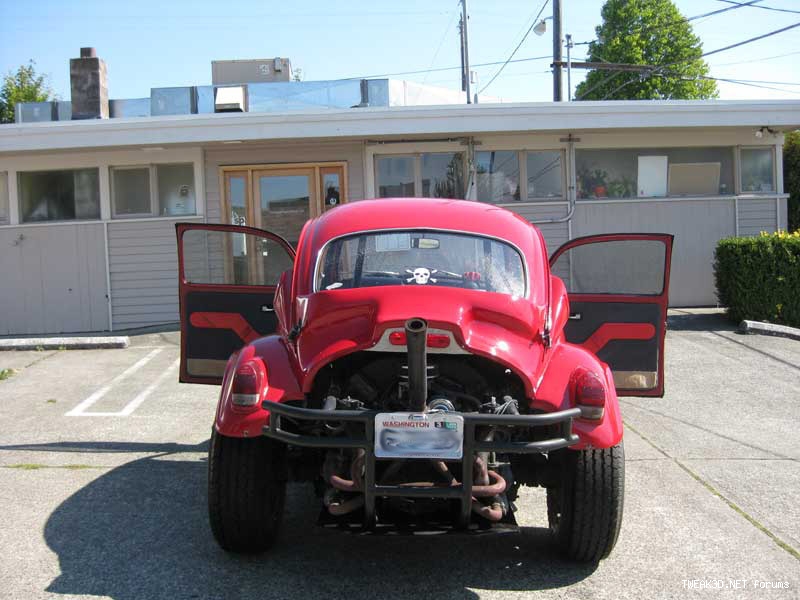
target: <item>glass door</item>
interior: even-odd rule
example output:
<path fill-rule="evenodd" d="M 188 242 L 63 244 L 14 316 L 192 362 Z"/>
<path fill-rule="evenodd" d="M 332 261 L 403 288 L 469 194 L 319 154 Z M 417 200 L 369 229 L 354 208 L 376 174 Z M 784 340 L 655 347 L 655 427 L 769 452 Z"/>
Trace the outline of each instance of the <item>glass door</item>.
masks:
<path fill-rule="evenodd" d="M 274 169 L 253 171 L 256 227 L 269 230 L 286 239 L 292 246 L 296 247 L 302 227 L 309 218 L 319 213 L 318 196 L 314 168 L 306 169 Z"/>

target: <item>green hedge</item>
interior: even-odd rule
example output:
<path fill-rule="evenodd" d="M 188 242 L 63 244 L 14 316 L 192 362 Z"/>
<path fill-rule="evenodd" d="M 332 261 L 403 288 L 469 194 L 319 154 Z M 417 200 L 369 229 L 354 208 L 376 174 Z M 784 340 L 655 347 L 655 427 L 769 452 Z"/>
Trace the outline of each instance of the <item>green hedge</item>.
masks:
<path fill-rule="evenodd" d="M 719 241 L 715 253 L 714 273 L 718 297 L 721 304 L 727 307 L 729 317 L 736 322 L 746 319 L 800 326 L 800 231 L 790 234 L 786 233 L 766 234 L 753 238 L 726 238 Z"/>

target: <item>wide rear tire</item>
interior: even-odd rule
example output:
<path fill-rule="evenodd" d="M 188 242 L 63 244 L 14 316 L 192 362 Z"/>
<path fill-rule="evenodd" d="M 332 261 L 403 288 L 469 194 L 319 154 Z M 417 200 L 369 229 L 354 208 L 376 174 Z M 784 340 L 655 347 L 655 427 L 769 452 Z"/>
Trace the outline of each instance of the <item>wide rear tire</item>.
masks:
<path fill-rule="evenodd" d="M 616 446 L 605 449 L 591 449 L 575 451 L 566 450 L 563 457 L 561 486 L 547 489 L 548 521 L 556 545 L 564 556 L 574 561 L 596 563 L 609 555 L 617 540 L 622 520 L 624 499 L 624 448 L 622 442 Z"/>
<path fill-rule="evenodd" d="M 285 445 L 264 437 L 252 438 L 236 438 L 223 436 L 214 430 L 211 437 L 208 464 L 208 503 L 210 524 L 215 539 L 224 550 L 240 553 L 256 553 L 265 551 L 272 545 L 277 537 L 285 503 L 286 479 Z"/>

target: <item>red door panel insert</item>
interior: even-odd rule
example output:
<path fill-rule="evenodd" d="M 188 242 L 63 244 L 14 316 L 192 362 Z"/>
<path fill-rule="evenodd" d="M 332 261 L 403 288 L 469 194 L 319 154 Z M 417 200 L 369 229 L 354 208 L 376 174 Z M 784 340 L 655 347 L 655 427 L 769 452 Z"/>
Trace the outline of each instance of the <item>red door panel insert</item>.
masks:
<path fill-rule="evenodd" d="M 596 355 L 606 344 L 613 340 L 648 340 L 654 337 L 656 333 L 656 329 L 654 325 L 649 323 L 604 323 L 584 342 L 581 345 Z"/>
<path fill-rule="evenodd" d="M 200 328 L 223 329 L 229 329 L 233 331 L 246 343 L 248 343 L 262 337 L 247 321 L 243 316 L 237 313 L 217 312 L 195 312 L 190 315 L 190 323 L 195 327 Z"/>

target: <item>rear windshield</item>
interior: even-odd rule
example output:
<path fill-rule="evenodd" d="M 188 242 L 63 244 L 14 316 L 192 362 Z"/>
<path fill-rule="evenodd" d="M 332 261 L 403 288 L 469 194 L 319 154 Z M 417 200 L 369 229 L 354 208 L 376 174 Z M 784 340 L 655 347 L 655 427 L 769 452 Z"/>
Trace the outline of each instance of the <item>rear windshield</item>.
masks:
<path fill-rule="evenodd" d="M 494 239 L 466 234 L 431 231 L 394 231 L 376 232 L 339 238 L 326 245 L 318 264 L 315 285 L 315 291 L 365 287 L 399 285 L 420 285 L 463 288 L 521 296 L 525 296 L 524 266 L 519 252 L 509 244 Z"/>

